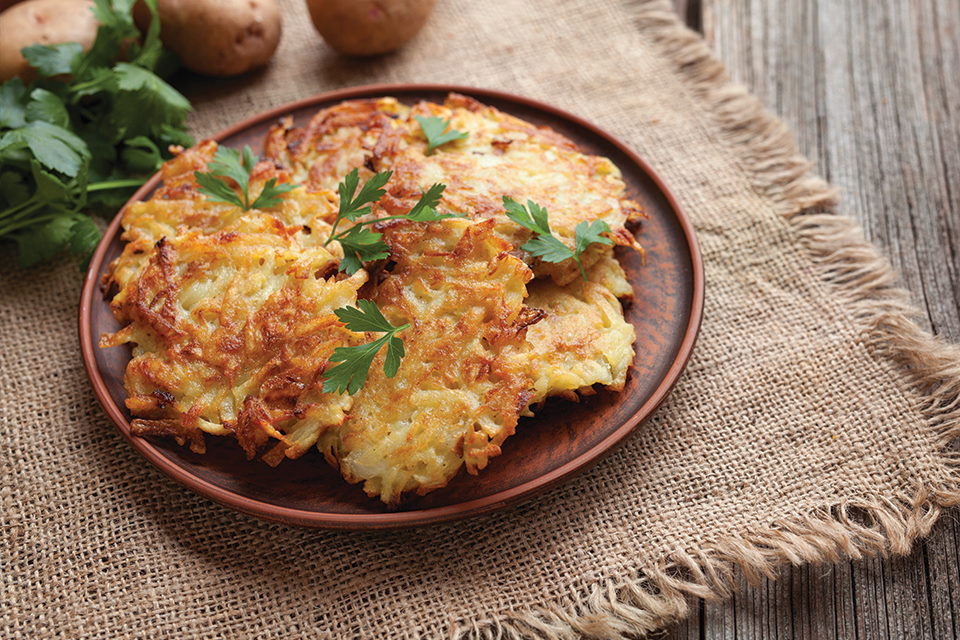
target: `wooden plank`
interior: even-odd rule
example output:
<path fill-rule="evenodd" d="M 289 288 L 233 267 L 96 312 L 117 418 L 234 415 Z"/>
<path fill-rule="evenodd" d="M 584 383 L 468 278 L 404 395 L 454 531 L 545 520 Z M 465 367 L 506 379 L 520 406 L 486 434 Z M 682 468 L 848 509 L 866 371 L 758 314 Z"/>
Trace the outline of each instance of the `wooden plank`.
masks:
<path fill-rule="evenodd" d="M 925 313 L 924 324 L 953 341 L 960 341 L 960 3 L 955 0 L 851 0 L 845 3 L 828 0 L 677 0 L 678 9 L 693 28 L 699 28 L 733 75 L 792 127 L 802 150 L 843 194 L 842 212 L 857 218 L 871 240 L 882 247 Z M 667 638 L 851 638 L 960 639 L 960 510 L 952 509 L 941 519 L 930 536 L 905 558 L 844 563 L 838 566 L 787 567 L 780 580 L 751 587 L 740 583 L 733 598 L 724 604 L 707 604 Z"/>

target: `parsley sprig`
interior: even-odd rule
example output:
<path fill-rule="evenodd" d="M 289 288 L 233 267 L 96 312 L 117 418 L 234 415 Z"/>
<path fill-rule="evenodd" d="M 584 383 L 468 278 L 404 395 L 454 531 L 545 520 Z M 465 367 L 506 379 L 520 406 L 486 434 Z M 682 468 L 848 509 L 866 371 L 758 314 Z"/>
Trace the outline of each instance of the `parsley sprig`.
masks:
<path fill-rule="evenodd" d="M 200 186 L 199 191 L 212 201 L 235 205 L 245 210 L 269 208 L 281 203 L 281 195 L 296 188 L 295 184 L 277 184 L 277 177 L 272 178 L 266 182 L 257 198 L 251 201 L 250 194 L 250 179 L 257 160 L 249 146 L 245 146 L 241 152 L 229 147 L 219 147 L 213 159 L 208 165 L 208 172 L 194 172 L 195 178 Z M 231 180 L 239 186 L 240 194 L 230 185 Z"/>
<path fill-rule="evenodd" d="M 334 312 L 339 320 L 344 323 L 347 329 L 357 332 L 381 332 L 385 335 L 373 341 L 362 345 L 347 347 L 337 347 L 328 360 L 339 364 L 325 372 L 323 391 L 354 394 L 365 384 L 373 359 L 383 346 L 388 345 L 384 363 L 384 372 L 388 378 L 394 377 L 398 371 L 401 361 L 405 354 L 403 341 L 396 335 L 409 327 L 409 324 L 393 327 L 372 300 L 358 300 L 356 307 L 347 306 L 338 308 Z"/>
<path fill-rule="evenodd" d="M 26 85 L 17 77 L 0 84 L 0 240 L 11 240 L 17 245 L 20 263 L 25 267 L 52 258 L 65 248 L 81 256 L 89 256 L 101 235 L 87 212 L 94 210 L 113 211 L 161 165 L 170 144 L 192 145 L 183 126 L 190 103 L 159 76 L 173 70 L 172 60 L 160 42 L 156 0 L 145 2 L 154 19 L 143 37 L 132 19 L 133 0 L 97 0 L 92 10 L 99 24 L 96 40 L 86 53 L 78 43 L 27 46 L 20 51 L 33 68 L 37 79 Z"/>
<path fill-rule="evenodd" d="M 359 182 L 358 169 L 353 169 L 338 186 L 340 201 L 338 213 L 324 247 L 337 240 L 345 253 L 338 269 L 351 275 L 361 268 L 364 262 L 382 259 L 389 256 L 389 247 L 383 240 L 382 234 L 369 228 L 373 224 L 387 220 L 402 219 L 420 222 L 429 222 L 463 216 L 456 214 L 439 214 L 436 210 L 445 188 L 444 184 L 434 184 L 426 191 L 408 213 L 383 217 L 371 220 L 357 221 L 360 217 L 371 214 L 373 203 L 378 201 L 386 192 L 384 188 L 392 175 L 391 171 L 379 172 L 369 179 L 358 192 Z M 337 233 L 337 229 L 343 219 L 354 223 L 349 229 Z"/>
<path fill-rule="evenodd" d="M 467 138 L 469 134 L 450 128 L 450 121 L 436 116 L 426 117 L 416 115 L 415 118 L 419 124 L 428 142 L 427 155 L 431 155 L 436 148 L 451 141 L 463 139 Z"/>
<path fill-rule="evenodd" d="M 504 195 L 503 201 L 507 217 L 514 222 L 534 232 L 534 236 L 520 248 L 523 249 L 547 262 L 556 263 L 572 258 L 576 261 L 583 279 L 587 281 L 587 275 L 582 263 L 582 254 L 593 243 L 611 245 L 612 241 L 601 234 L 610 232 L 609 226 L 605 221 L 595 220 L 591 222 L 581 221 L 575 228 L 575 248 L 571 249 L 552 233 L 549 225 L 547 209 L 528 199 L 526 207 Z"/>

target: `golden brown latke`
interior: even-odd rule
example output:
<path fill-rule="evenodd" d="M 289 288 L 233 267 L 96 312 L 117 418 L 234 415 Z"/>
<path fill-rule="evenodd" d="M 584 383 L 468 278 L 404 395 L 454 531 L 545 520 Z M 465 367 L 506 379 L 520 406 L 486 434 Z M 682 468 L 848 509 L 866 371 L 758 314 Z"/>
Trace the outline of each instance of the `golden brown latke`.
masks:
<path fill-rule="evenodd" d="M 382 212 L 390 215 L 407 212 L 432 183 L 448 185 L 438 211 L 463 214 L 475 220 L 494 219 L 496 233 L 517 248 L 530 238 L 530 232 L 506 218 L 502 198 L 506 195 L 524 204 L 529 199 L 548 209 L 552 231 L 570 247 L 574 246 L 575 226 L 582 221 L 603 220 L 609 224 L 613 242 L 641 250 L 626 225 L 643 217 L 639 205 L 626 198 L 620 170 L 608 159 L 583 153 L 573 142 L 548 127 L 538 127 L 460 94 L 451 94 L 442 105 L 423 101 L 410 108 L 391 98 L 348 101 L 317 113 L 304 129 L 291 128 L 289 122 L 274 127 L 267 137 L 266 156 L 285 166 L 310 188 L 332 188 L 350 169 L 363 167 L 362 179 L 378 171 L 393 170 L 386 195 L 381 201 Z M 449 119 L 452 128 L 469 133 L 467 139 L 450 142 L 428 155 L 426 139 L 415 116 Z M 549 275 L 560 285 L 574 281 L 580 274 L 573 260 L 551 264 L 521 253 L 538 276 Z M 582 257 L 587 266 L 597 261 L 603 251 L 602 245 L 594 245 Z"/>
<path fill-rule="evenodd" d="M 519 415 L 529 403 L 532 386 L 529 347 L 525 339 L 526 329 L 544 314 L 523 304 L 532 274 L 523 262 L 508 253 L 509 245 L 493 234 L 493 221 L 451 220 L 428 224 L 398 223 L 385 234 L 397 266 L 377 287 L 372 298 L 393 325 L 412 324 L 402 335 L 407 353 L 396 377 L 387 379 L 377 359 L 364 386 L 357 394 L 347 422 L 321 442 L 349 482 L 363 482 L 366 493 L 396 505 L 404 491 L 423 493 L 446 485 L 463 465 L 473 475 L 485 467 L 489 458 L 498 455 L 505 439 L 514 432 Z"/>
<path fill-rule="evenodd" d="M 573 399 L 599 385 L 622 390 L 633 353 L 634 328 L 625 321 L 619 299 L 633 294 L 611 246 L 594 245 L 582 256 L 590 282 L 582 281 L 575 263 L 544 264 L 521 249 L 530 233 L 504 216 L 502 196 L 547 207 L 553 232 L 571 247 L 577 222 L 604 219 L 616 244 L 640 249 L 626 225 L 643 214 L 626 196 L 620 173 L 609 160 L 584 154 L 569 140 L 548 128 L 535 126 L 454 93 L 442 105 L 422 102 L 410 108 L 390 98 L 345 102 L 317 113 L 306 127 L 295 129 L 287 122 L 272 129 L 265 143 L 266 159 L 256 165 L 250 185 L 255 195 L 269 179 L 305 183 L 268 210 L 248 210 L 208 200 L 199 190 L 193 171 L 203 171 L 218 147 L 209 140 L 178 154 L 163 167 L 164 182 L 149 201 L 132 205 L 123 213 L 125 251 L 112 265 L 104 285 L 120 288 L 111 305 L 123 329 L 101 339 L 102 346 L 133 345 L 125 380 L 135 434 L 171 436 L 202 452 L 204 433 L 234 437 L 251 458 L 259 453 L 272 465 L 317 445 L 350 482 L 362 483 L 367 493 L 395 506 L 408 491 L 422 494 L 446 485 L 462 466 L 475 475 L 496 455 L 531 406 L 557 395 Z M 371 264 L 372 282 L 364 269 L 349 277 L 336 272 L 342 252 L 337 242 L 324 246 L 338 209 L 337 183 L 356 167 L 363 182 L 378 171 L 393 170 L 385 196 L 373 206 L 373 217 L 407 213 L 426 188 L 437 182 L 447 184 L 438 211 L 467 217 L 430 223 L 389 221 L 376 224 L 390 248 L 390 259 Z M 354 396 L 322 392 L 323 376 L 334 348 L 368 342 L 379 335 L 351 333 L 332 313 L 335 308 L 356 304 L 358 297 L 373 299 L 392 325 L 411 324 L 400 335 L 407 352 L 394 379 L 385 377 L 382 352 L 371 366 L 365 386 Z M 441 117 L 469 136 L 430 153 L 415 115 Z"/>

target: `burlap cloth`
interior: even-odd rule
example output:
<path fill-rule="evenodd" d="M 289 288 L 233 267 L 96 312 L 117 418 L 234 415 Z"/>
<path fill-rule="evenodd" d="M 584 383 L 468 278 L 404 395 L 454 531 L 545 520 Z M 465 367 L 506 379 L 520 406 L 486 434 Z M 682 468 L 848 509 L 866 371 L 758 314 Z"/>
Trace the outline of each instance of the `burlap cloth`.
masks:
<path fill-rule="evenodd" d="M 960 428 L 960 349 L 933 340 L 907 319 L 913 313 L 883 260 L 846 218 L 831 214 L 832 192 L 798 155 L 785 128 L 728 78 L 699 38 L 682 27 L 666 2 L 596 1 L 440 1 L 424 32 L 400 53 L 367 62 L 341 60 L 314 35 L 301 1 L 288 0 L 282 46 L 268 72 L 241 79 L 182 83 L 196 105 L 192 128 L 202 136 L 269 107 L 334 88 L 380 81 L 446 82 L 507 90 L 550 102 L 590 119 L 625 140 L 660 172 L 695 221 L 706 264 L 707 294 L 702 335 L 688 370 L 667 403 L 617 451 L 589 472 L 533 501 L 489 516 L 430 528 L 384 533 L 333 533 L 269 524 L 229 511 L 176 485 L 137 456 L 104 417 L 88 385 L 78 349 L 75 315 L 81 277 L 76 264 L 65 261 L 24 273 L 7 256 L 0 270 L 0 444 L 2 450 L 2 636 L 6 638 L 255 638 L 614 637 L 638 635 L 684 615 L 691 596 L 723 597 L 737 568 L 752 577 L 773 572 L 778 564 L 827 561 L 870 553 L 904 553 L 960 495 L 960 469 L 947 444 Z"/>

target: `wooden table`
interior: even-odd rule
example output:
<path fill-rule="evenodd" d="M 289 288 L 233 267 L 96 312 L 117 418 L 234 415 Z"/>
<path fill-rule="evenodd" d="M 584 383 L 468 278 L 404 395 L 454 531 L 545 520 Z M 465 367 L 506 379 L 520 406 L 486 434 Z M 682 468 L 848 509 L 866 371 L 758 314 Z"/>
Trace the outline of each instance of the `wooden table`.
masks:
<path fill-rule="evenodd" d="M 805 155 L 816 162 L 818 171 L 841 190 L 841 212 L 857 219 L 868 237 L 887 254 L 925 315 L 924 324 L 954 343 L 960 341 L 960 0 L 675 0 L 678 10 L 692 28 L 700 31 L 736 80 L 742 83 L 791 126 Z M 784 569 L 779 580 L 750 586 L 741 580 L 731 601 L 700 604 L 699 611 L 667 634 L 668 638 L 815 639 L 960 639 L 960 509 L 947 510 L 930 535 L 906 557 Z"/>

